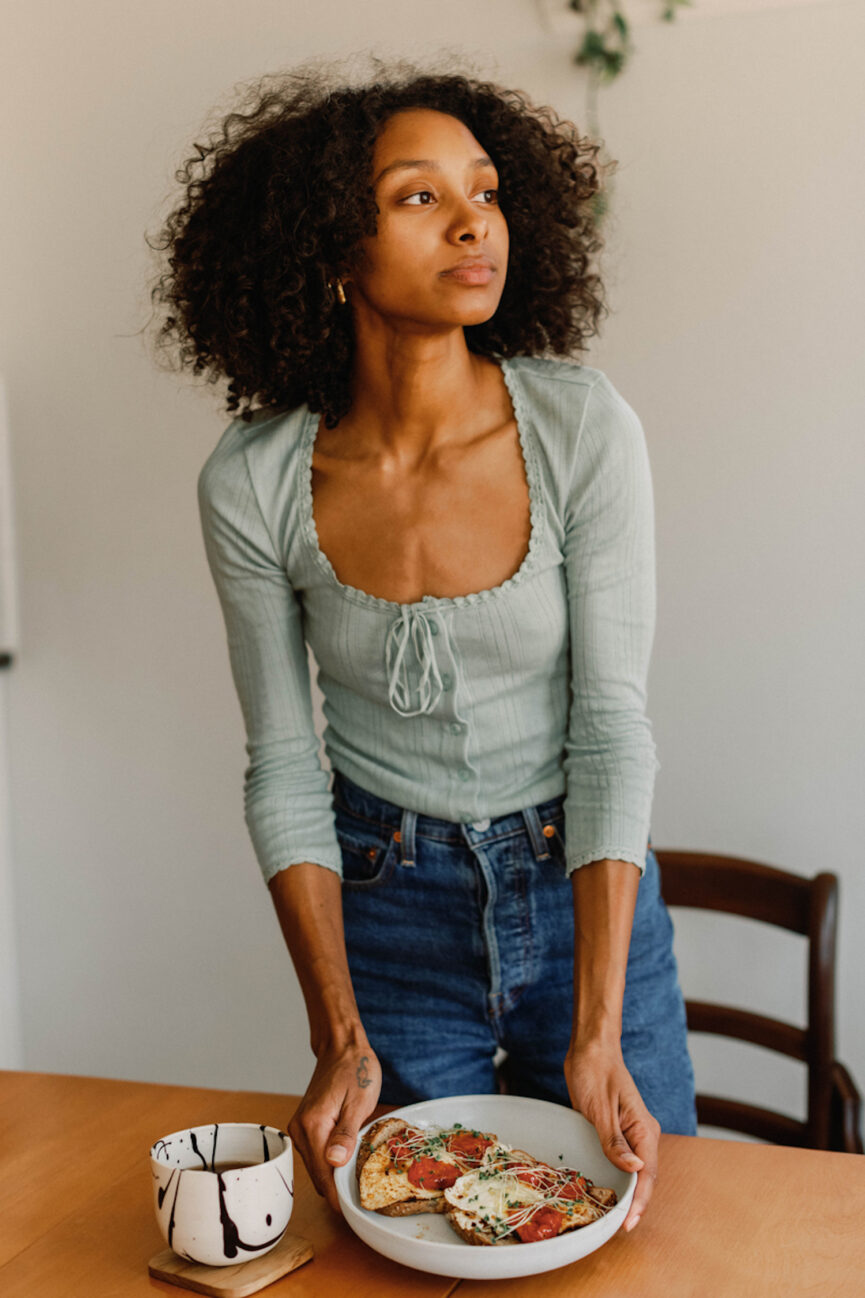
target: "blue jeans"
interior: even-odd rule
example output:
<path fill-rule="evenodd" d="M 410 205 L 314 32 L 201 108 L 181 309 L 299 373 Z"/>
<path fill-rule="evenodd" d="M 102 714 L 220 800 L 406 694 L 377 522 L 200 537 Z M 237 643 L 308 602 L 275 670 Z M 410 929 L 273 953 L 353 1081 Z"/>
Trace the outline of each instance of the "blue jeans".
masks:
<path fill-rule="evenodd" d="M 564 797 L 487 821 L 464 825 L 412 812 L 380 799 L 335 771 L 333 786 L 335 822 L 343 860 L 343 907 L 349 967 L 363 1025 L 383 1070 L 382 1103 L 401 1105 L 443 1095 L 494 1093 L 499 1089 L 493 1057 L 500 1046 L 508 1054 L 505 1067 L 509 1092 L 571 1105 L 562 1067 L 571 1034 L 574 938 L 572 889 L 564 871 Z M 672 924 L 660 893 L 658 863 L 649 847 L 637 898 L 624 992 L 622 1042 L 623 1058 L 646 1104 L 666 1132 L 696 1135 L 693 1071 L 687 1049 L 685 1012 L 672 945 Z"/>

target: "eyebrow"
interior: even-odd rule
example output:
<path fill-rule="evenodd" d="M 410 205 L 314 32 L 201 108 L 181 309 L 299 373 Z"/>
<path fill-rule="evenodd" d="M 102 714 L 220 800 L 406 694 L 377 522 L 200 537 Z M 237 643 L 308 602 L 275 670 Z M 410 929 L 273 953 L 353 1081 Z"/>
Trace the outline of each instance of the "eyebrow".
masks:
<path fill-rule="evenodd" d="M 374 185 L 387 175 L 399 169 L 426 169 L 438 172 L 442 170 L 440 164 L 431 159 L 401 159 L 393 162 L 383 169 L 373 181 Z M 470 165 L 472 169 L 479 169 L 489 167 L 496 168 L 492 159 L 485 155 L 474 160 Z"/>

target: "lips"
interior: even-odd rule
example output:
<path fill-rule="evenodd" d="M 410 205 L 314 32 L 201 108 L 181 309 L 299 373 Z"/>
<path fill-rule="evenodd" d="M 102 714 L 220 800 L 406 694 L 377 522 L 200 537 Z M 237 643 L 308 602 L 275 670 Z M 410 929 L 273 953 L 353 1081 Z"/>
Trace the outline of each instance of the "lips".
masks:
<path fill-rule="evenodd" d="M 485 256 L 474 256 L 463 258 L 445 271 L 441 272 L 441 277 L 470 285 L 484 285 L 490 281 L 496 270 L 495 263 Z"/>

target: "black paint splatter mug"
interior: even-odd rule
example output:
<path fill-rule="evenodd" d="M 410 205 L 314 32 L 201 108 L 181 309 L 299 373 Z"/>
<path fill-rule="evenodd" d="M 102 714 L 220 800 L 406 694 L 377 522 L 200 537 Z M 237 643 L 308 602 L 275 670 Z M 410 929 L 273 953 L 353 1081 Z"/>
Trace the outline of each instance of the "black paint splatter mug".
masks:
<path fill-rule="evenodd" d="M 293 1161 L 291 1137 L 274 1127 L 245 1123 L 210 1124 L 177 1132 L 157 1140 L 150 1150 L 155 1209 L 160 1230 L 168 1245 L 182 1258 L 208 1265 L 234 1265 L 265 1254 L 280 1242 L 290 1218 L 293 1204 Z"/>

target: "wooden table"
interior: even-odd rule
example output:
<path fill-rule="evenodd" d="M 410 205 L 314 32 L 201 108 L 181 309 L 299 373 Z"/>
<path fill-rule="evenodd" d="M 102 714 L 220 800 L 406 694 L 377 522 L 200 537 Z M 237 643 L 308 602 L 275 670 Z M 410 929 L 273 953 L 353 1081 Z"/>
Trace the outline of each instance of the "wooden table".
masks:
<path fill-rule="evenodd" d="M 290 1229 L 312 1240 L 315 1259 L 262 1292 L 270 1298 L 435 1298 L 576 1298 L 766 1298 L 807 1294 L 814 1298 L 865 1293 L 865 1157 L 664 1135 L 661 1148 L 661 1174 L 650 1208 L 635 1232 L 620 1234 L 590 1257 L 544 1276 L 493 1283 L 454 1280 L 413 1271 L 385 1260 L 362 1244 L 314 1192 L 299 1159 L 296 1165 L 296 1199 Z M 147 1156 L 150 1145 L 166 1132 L 214 1121 L 251 1121 L 285 1127 L 297 1097 L 0 1071 L 0 1295 L 10 1298 L 121 1298 L 147 1294 L 175 1298 L 183 1291 L 148 1277 L 147 1262 L 163 1245 L 154 1218 Z"/>

